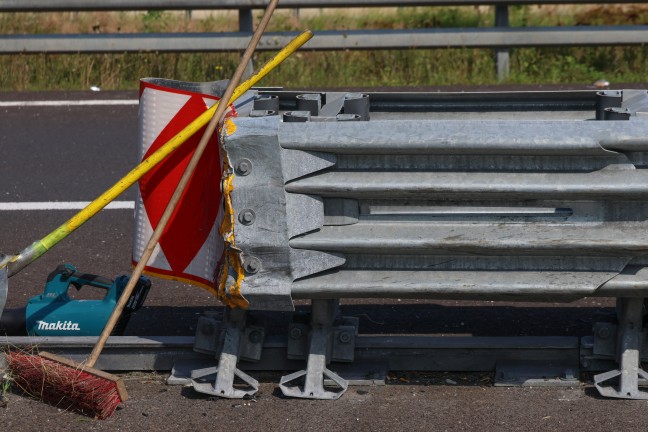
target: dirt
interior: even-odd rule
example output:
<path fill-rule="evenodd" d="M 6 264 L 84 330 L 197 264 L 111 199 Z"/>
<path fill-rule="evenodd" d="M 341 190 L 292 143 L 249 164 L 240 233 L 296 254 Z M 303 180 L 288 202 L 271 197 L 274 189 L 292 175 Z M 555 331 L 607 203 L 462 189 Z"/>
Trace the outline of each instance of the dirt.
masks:
<path fill-rule="evenodd" d="M 613 430 L 640 431 L 648 429 L 648 419 L 645 414 L 648 405 L 647 401 L 612 401 L 599 398 L 591 386 L 583 385 L 573 388 L 502 388 L 474 382 L 467 385 L 460 375 L 447 375 L 441 383 L 425 381 L 405 383 L 399 380 L 384 386 L 351 388 L 339 401 L 316 401 L 285 399 L 279 395 L 275 384 L 278 376 L 264 376 L 260 392 L 254 399 L 244 400 L 216 399 L 196 394 L 191 388 L 166 386 L 162 375 L 137 373 L 124 376 L 131 397 L 111 418 L 101 421 L 62 411 L 26 397 L 11 395 L 8 405 L 0 410 L 3 426 L 12 430 L 80 431 L 135 430 L 209 430 L 250 431 L 272 430 L 301 431 L 316 430 L 339 431 L 411 430 L 460 431 L 472 430 L 489 431 L 516 430 L 535 431 L 592 430 L 602 431 Z"/>

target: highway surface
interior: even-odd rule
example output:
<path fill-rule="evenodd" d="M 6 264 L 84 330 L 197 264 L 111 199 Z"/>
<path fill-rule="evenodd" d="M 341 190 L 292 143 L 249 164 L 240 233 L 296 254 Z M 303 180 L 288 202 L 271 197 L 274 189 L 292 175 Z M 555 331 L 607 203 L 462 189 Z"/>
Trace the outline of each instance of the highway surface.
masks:
<path fill-rule="evenodd" d="M 2 229 L 2 249 L 4 253 L 14 253 L 51 231 L 75 213 L 74 207 L 91 200 L 112 184 L 132 166 L 136 156 L 137 106 L 136 94 L 110 101 L 102 99 L 79 100 L 79 96 L 69 100 L 47 99 L 48 94 L 35 96 L 31 101 L 8 95 L 0 102 L 0 140 L 2 151 L 0 166 L 3 187 L 0 208 L 0 218 Z M 19 275 L 11 280 L 9 306 L 20 306 L 26 297 L 42 289 L 42 278 L 62 260 L 72 262 L 85 272 L 114 271 L 117 265 L 123 271 L 128 270 L 129 221 L 132 216 L 132 209 L 107 210 Z M 130 189 L 118 200 L 129 203 L 133 201 L 134 191 Z M 97 251 L 92 257 L 90 251 Z"/>
<path fill-rule="evenodd" d="M 225 430 L 414 430 L 491 431 L 514 430 L 609 430 L 648 431 L 648 401 L 603 400 L 587 381 L 572 388 L 505 388 L 492 386 L 492 373 L 471 374 L 453 373 L 406 374 L 393 371 L 385 386 L 352 388 L 338 401 L 284 400 L 276 389 L 280 372 L 261 375 L 262 389 L 257 399 L 246 401 L 207 398 L 189 389 L 164 385 L 165 372 L 154 374 L 135 373 L 124 375 L 132 399 L 109 420 L 99 422 L 58 410 L 15 393 L 10 395 L 6 408 L 0 408 L 0 422 L 9 430 Z M 58 226 L 75 213 L 75 209 L 99 195 L 135 165 L 137 133 L 137 92 L 73 92 L 69 93 L 0 93 L 0 252 L 13 254 Z M 490 303 L 368 301 L 346 302 L 342 312 L 361 317 L 360 332 L 464 334 L 501 336 L 518 335 L 587 335 L 597 315 L 610 313 L 611 300 L 591 299 L 568 305 L 517 305 Z M 28 298 L 42 291 L 47 274 L 63 262 L 73 263 L 81 271 L 111 277 L 130 271 L 133 189 L 121 196 L 114 208 L 107 209 L 10 281 L 9 308 L 24 306 Z M 215 299 L 202 289 L 156 279 L 144 309 L 132 319 L 127 335 L 192 335 L 196 318 L 202 311 L 219 307 Z"/>

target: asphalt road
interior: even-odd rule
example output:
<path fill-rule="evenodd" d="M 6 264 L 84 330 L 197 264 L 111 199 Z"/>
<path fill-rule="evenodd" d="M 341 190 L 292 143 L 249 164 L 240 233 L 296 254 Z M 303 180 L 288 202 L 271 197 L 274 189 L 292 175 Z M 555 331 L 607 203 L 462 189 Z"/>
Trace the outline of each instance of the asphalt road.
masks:
<path fill-rule="evenodd" d="M 493 388 L 491 374 L 405 374 L 394 370 L 386 386 L 353 388 L 338 401 L 311 401 L 283 399 L 277 391 L 279 373 L 261 375 L 262 389 L 254 401 L 216 400 L 196 394 L 189 388 L 165 386 L 163 372 L 155 374 L 133 373 L 125 376 L 132 399 L 110 419 L 100 422 L 58 410 L 18 394 L 11 394 L 6 408 L 0 408 L 0 423 L 14 430 L 129 430 L 138 429 L 179 430 L 473 430 L 495 431 L 506 430 L 616 430 L 639 431 L 648 430 L 647 401 L 603 400 L 586 380 L 574 388 Z M 136 161 L 137 105 L 32 106 L 10 105 L 6 102 L 76 100 L 135 100 L 136 92 L 81 93 L 0 94 L 0 204 L 90 201 L 132 168 Z M 586 299 L 576 303 L 549 305 L 412 301 L 345 301 L 342 312 L 360 317 L 360 332 L 367 333 L 465 334 L 499 336 L 529 335 L 576 336 L 588 334 L 597 315 L 611 313 L 611 299 Z M 35 263 L 10 280 L 9 308 L 23 306 L 28 298 L 42 291 L 47 274 L 61 263 L 71 262 L 81 271 L 112 277 L 130 270 L 132 210 L 105 210 Z M 133 319 L 126 333 L 136 335 L 193 335 L 196 315 L 205 310 L 220 307 L 212 296 L 202 289 L 156 279 L 144 309 Z M 15 253 L 52 230 L 75 213 L 69 210 L 4 210 L 0 210 L 0 252 Z M 130 189 L 119 200 L 132 201 L 135 193 Z M 290 317 L 280 316 L 277 322 L 288 321 Z"/>

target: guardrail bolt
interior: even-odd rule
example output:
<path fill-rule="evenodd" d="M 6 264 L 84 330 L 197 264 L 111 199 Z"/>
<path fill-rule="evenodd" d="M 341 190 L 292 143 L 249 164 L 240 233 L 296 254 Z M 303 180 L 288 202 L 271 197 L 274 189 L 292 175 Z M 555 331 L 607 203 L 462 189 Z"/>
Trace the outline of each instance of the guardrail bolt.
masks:
<path fill-rule="evenodd" d="M 204 323 L 201 327 L 201 332 L 206 335 L 210 335 L 214 333 L 215 329 L 212 323 Z"/>
<path fill-rule="evenodd" d="M 237 163 L 235 168 L 237 173 L 242 176 L 247 176 L 245 175 L 251 174 L 250 173 L 252 169 L 252 163 L 250 160 L 246 159 L 242 159 Z"/>
<path fill-rule="evenodd" d="M 245 209 L 240 213 L 238 218 L 241 223 L 245 225 L 251 225 L 255 220 L 255 213 L 253 210 L 249 209 Z"/>
<path fill-rule="evenodd" d="M 256 273 L 260 270 L 261 266 L 261 263 L 259 259 L 255 257 L 251 257 L 251 258 L 245 260 L 244 263 L 244 267 L 245 271 L 252 274 Z"/>
<path fill-rule="evenodd" d="M 302 330 L 301 329 L 297 327 L 293 327 L 290 331 L 290 338 L 294 340 L 297 340 L 301 338 L 303 334 Z"/>
<path fill-rule="evenodd" d="M 248 338 L 251 343 L 257 343 L 261 342 L 262 338 L 261 332 L 257 330 L 256 330 L 249 332 Z"/>
<path fill-rule="evenodd" d="M 562 376 L 560 379 L 563 381 L 576 381 L 577 379 L 576 375 L 574 371 L 570 369 L 568 369 L 564 371 Z"/>
<path fill-rule="evenodd" d="M 343 332 L 339 333 L 338 338 L 340 342 L 344 344 L 348 344 L 351 340 L 352 339 L 352 335 L 348 332 L 344 331 L 346 332 Z"/>
<path fill-rule="evenodd" d="M 597 336 L 602 339 L 607 339 L 610 335 L 610 330 L 609 328 L 604 326 L 605 327 L 602 327 L 598 328 L 597 332 Z"/>

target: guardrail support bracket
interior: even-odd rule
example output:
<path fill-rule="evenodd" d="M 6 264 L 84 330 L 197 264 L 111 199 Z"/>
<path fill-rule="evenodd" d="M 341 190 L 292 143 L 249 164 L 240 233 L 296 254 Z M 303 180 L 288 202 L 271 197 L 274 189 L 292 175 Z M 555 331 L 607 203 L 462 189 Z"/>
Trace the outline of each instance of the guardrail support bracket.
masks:
<path fill-rule="evenodd" d="M 639 378 L 648 379 L 648 374 L 641 368 L 640 357 L 643 332 L 644 298 L 620 298 L 619 302 L 620 308 L 620 323 L 617 334 L 617 353 L 619 368 L 594 376 L 594 382 L 597 389 L 602 396 L 614 398 L 648 400 L 648 392 L 639 390 Z M 617 380 L 616 386 L 603 386 L 609 380 Z"/>
<path fill-rule="evenodd" d="M 284 396 L 309 399 L 325 399 L 332 400 L 337 399 L 348 389 L 348 381 L 344 379 L 326 367 L 329 356 L 329 343 L 332 332 L 332 327 L 340 300 L 330 300 L 312 300 L 312 311 L 311 328 L 307 368 L 282 377 L 279 386 Z M 333 386 L 338 387 L 337 391 L 325 389 L 325 378 L 329 379 Z M 301 378 L 305 379 L 302 386 L 288 384 Z"/>
<path fill-rule="evenodd" d="M 246 321 L 247 311 L 240 309 L 233 309 L 227 308 L 225 312 L 225 319 L 223 323 L 222 339 L 222 349 L 220 353 L 218 366 L 195 370 L 191 374 L 191 382 L 194 389 L 198 392 L 224 398 L 237 399 L 252 396 L 258 391 L 259 385 L 258 381 L 237 368 L 241 347 L 246 345 L 241 343 L 246 333 Z M 239 378 L 247 387 L 244 389 L 235 388 L 235 378 Z M 208 381 L 215 378 L 213 384 Z"/>

